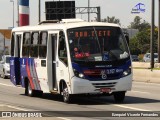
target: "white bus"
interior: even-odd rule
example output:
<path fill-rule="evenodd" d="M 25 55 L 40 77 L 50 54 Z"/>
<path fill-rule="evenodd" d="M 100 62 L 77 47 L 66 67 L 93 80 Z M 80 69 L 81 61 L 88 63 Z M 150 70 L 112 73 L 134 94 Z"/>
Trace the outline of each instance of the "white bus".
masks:
<path fill-rule="evenodd" d="M 34 96 L 37 94 L 42 95 L 42 93 L 58 93 L 62 95 L 64 102 L 70 102 L 73 96 L 77 94 L 91 94 L 110 95 L 114 95 L 115 102 L 123 102 L 125 95 L 126 91 L 131 90 L 132 82 L 132 74 L 130 54 L 128 46 L 124 35 L 121 29 L 118 25 L 114 24 L 97 22 L 86 22 L 82 20 L 78 19 L 64 19 L 61 21 L 49 21 L 43 22 L 36 26 L 27 26 L 15 28 L 12 30 L 11 49 L 11 56 L 10 63 L 11 73 L 10 78 L 12 83 L 16 85 L 20 85 L 25 88 L 25 94 L 30 96 Z"/>

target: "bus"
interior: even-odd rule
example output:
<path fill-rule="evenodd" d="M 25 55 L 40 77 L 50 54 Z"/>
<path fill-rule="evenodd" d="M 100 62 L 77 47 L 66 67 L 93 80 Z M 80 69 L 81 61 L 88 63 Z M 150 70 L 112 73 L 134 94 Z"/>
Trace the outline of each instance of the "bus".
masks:
<path fill-rule="evenodd" d="M 12 31 L 11 45 L 11 49 L 10 54 L 11 54 L 10 63 L 10 78 L 11 82 L 15 85 L 21 86 L 25 88 L 25 95 L 32 96 L 41 95 L 44 93 L 48 93 L 59 94 L 63 96 L 63 101 L 67 103 L 71 102 L 74 95 L 109 95 L 113 95 L 116 102 L 123 102 L 127 91 L 131 90 L 132 84 L 132 67 L 130 53 L 128 45 L 125 37 L 119 25 L 109 23 L 95 22 L 87 22 L 80 19 L 63 19 L 60 21 L 45 21 L 35 26 L 26 26 L 14 28 Z"/>

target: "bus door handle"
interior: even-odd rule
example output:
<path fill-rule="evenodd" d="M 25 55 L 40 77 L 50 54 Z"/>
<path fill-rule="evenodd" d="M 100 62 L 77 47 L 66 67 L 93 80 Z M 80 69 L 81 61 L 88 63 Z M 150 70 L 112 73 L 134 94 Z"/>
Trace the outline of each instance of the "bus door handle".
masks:
<path fill-rule="evenodd" d="M 57 61 L 53 61 L 53 64 L 56 64 L 57 68 L 59 66 L 59 62 Z"/>

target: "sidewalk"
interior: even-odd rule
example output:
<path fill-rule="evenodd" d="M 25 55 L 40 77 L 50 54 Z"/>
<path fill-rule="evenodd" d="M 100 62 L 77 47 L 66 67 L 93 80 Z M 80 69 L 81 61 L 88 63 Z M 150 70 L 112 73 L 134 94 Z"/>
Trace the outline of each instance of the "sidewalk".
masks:
<path fill-rule="evenodd" d="M 160 83 L 160 70 L 154 70 L 156 69 L 152 70 L 148 68 L 150 68 L 150 63 L 140 62 L 134 62 L 132 63 L 133 67 L 133 79 L 134 81 L 145 82 L 156 83 Z M 158 63 L 156 63 L 155 66 L 155 68 L 160 68 L 160 64 Z"/>

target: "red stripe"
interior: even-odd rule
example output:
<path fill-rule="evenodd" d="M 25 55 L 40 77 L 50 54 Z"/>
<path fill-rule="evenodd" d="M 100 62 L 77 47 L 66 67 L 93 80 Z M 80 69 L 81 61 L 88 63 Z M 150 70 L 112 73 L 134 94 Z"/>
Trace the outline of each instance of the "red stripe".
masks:
<path fill-rule="evenodd" d="M 28 61 L 27 59 L 26 68 L 27 74 L 30 82 L 31 88 L 34 89 L 34 85 L 32 79 L 30 72 L 29 65 L 28 66 Z"/>
<path fill-rule="evenodd" d="M 19 26 L 25 26 L 29 25 L 29 15 L 25 14 L 19 14 Z"/>
<path fill-rule="evenodd" d="M 38 78 L 37 71 L 36 70 L 35 61 L 34 63 L 34 67 L 36 75 L 37 81 L 40 89 L 41 91 L 40 80 Z"/>

